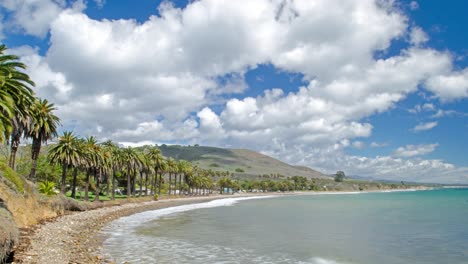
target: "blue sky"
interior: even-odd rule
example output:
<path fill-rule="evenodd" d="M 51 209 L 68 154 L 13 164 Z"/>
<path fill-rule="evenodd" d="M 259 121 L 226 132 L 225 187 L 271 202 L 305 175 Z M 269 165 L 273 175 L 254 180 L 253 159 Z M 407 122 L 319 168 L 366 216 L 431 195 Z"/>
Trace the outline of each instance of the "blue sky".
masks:
<path fill-rule="evenodd" d="M 328 173 L 343 169 L 349 174 L 399 180 L 468 183 L 468 160 L 464 152 L 468 147 L 468 40 L 465 36 L 468 19 L 463 12 L 468 9 L 467 1 L 388 1 L 350 1 L 346 6 L 336 1 L 254 1 L 244 4 L 219 0 L 183 1 L 125 1 L 1 0 L 0 5 L 2 41 L 29 65 L 30 75 L 38 82 L 37 95 L 55 101 L 65 129 L 72 129 L 82 136 L 93 134 L 102 139 L 110 139 L 129 145 L 161 143 L 199 144 L 238 148 L 250 148 L 294 164 L 307 165 Z"/>

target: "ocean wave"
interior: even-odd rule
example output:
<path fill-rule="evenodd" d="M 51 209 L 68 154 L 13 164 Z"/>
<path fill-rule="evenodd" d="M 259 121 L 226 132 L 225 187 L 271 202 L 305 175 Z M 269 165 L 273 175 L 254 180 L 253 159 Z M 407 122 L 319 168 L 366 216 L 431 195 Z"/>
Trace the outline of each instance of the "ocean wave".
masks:
<path fill-rule="evenodd" d="M 219 199 L 207 202 L 183 205 L 143 212 L 120 218 L 113 221 L 104 227 L 101 232 L 108 237 L 115 237 L 126 236 L 138 227 L 147 222 L 156 220 L 162 217 L 183 212 L 199 209 L 210 208 L 225 206 L 231 206 L 241 201 L 247 200 L 271 198 L 277 196 L 254 196 L 252 197 L 245 197 L 231 198 Z"/>

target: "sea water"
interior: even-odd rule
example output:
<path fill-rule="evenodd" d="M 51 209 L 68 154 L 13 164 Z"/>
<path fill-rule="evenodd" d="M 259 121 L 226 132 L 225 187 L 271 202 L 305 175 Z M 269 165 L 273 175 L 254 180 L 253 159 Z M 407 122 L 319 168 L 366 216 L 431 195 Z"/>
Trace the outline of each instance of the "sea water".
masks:
<path fill-rule="evenodd" d="M 102 231 L 106 237 L 102 250 L 118 263 L 294 263 L 331 264 L 372 264 L 445 263 L 449 264 L 468 263 L 468 189 L 442 189 L 427 191 L 312 195 L 248 198 L 231 198 L 146 212 L 118 219 L 107 226 Z"/>

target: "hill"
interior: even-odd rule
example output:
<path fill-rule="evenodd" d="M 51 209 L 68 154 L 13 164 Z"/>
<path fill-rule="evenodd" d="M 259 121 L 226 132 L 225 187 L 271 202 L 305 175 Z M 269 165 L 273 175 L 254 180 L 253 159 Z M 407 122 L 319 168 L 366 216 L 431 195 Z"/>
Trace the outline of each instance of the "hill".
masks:
<path fill-rule="evenodd" d="M 265 175 L 274 176 L 280 178 L 284 177 L 301 176 L 309 178 L 330 178 L 330 177 L 310 168 L 302 166 L 294 166 L 268 156 L 257 152 L 245 149 L 228 149 L 212 147 L 199 146 L 161 145 L 160 148 L 164 156 L 176 159 L 181 159 L 189 161 L 205 169 L 211 169 L 215 171 L 228 171 L 238 177 L 260 177 Z"/>

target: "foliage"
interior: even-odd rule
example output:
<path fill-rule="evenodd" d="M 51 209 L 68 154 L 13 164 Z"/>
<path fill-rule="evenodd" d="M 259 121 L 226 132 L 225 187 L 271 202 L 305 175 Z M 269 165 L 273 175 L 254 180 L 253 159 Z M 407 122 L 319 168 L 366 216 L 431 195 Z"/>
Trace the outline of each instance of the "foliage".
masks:
<path fill-rule="evenodd" d="M 345 177 L 345 173 L 342 171 L 337 171 L 337 173 L 336 173 L 334 178 L 335 182 L 343 182 Z"/>
<path fill-rule="evenodd" d="M 55 184 L 54 182 L 46 181 L 44 182 L 40 182 L 39 185 L 39 192 L 48 196 L 55 195 Z"/>
<path fill-rule="evenodd" d="M 153 200 L 158 201 L 159 199 L 159 195 L 158 194 L 154 194 L 153 196 Z"/>
<path fill-rule="evenodd" d="M 2 176 L 12 183 L 13 183 L 16 188 L 17 191 L 21 193 L 25 192 L 24 191 L 24 183 L 20 176 L 16 174 L 13 170 L 4 163 L 2 162 L 0 162 L 0 170 L 1 176 Z"/>
<path fill-rule="evenodd" d="M 235 171 L 239 173 L 244 173 L 245 171 L 244 170 L 240 168 L 236 168 Z"/>

